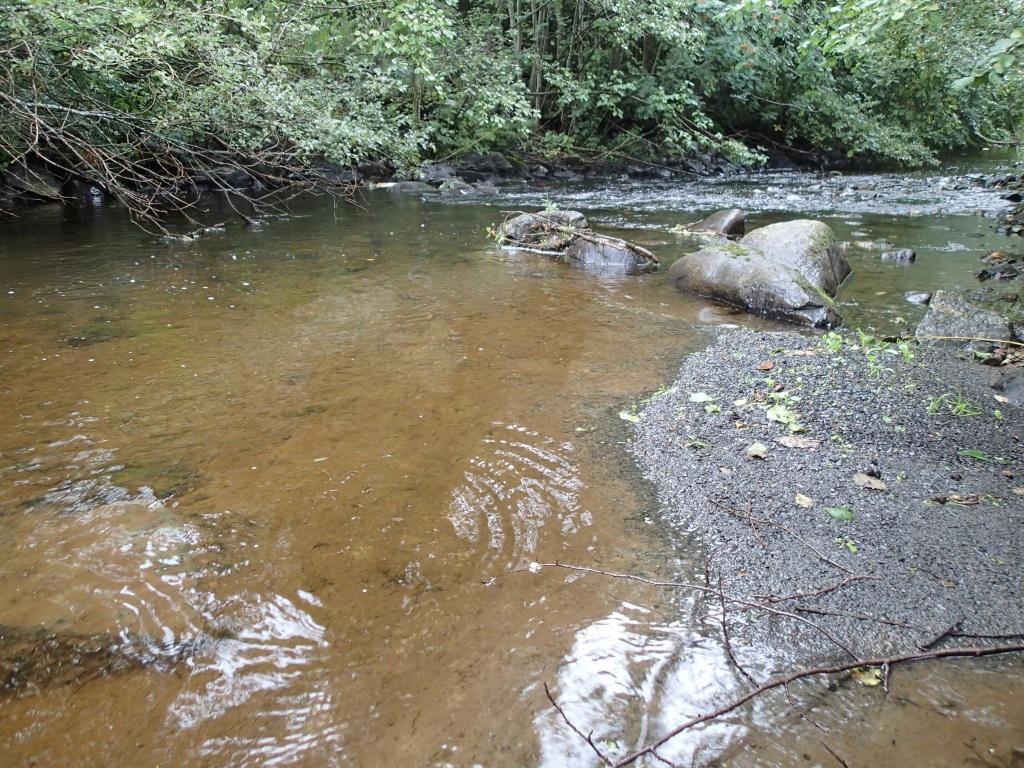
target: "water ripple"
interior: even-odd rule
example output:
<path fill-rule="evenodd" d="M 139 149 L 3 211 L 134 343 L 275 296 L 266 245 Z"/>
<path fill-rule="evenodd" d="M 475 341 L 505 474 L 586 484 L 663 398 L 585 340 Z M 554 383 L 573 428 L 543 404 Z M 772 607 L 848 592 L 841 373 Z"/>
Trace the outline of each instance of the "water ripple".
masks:
<path fill-rule="evenodd" d="M 484 540 L 492 558 L 506 557 L 511 565 L 522 565 L 530 560 L 540 541 L 541 530 L 549 518 L 557 519 L 562 536 L 570 536 L 591 522 L 590 513 L 580 508 L 579 494 L 582 484 L 577 466 L 565 456 L 573 449 L 570 443 L 560 443 L 514 424 L 494 423 L 496 436 L 484 439 L 487 451 L 468 460 L 472 468 L 464 473 L 465 482 L 453 491 L 448 516 L 459 537 L 474 542 Z"/>

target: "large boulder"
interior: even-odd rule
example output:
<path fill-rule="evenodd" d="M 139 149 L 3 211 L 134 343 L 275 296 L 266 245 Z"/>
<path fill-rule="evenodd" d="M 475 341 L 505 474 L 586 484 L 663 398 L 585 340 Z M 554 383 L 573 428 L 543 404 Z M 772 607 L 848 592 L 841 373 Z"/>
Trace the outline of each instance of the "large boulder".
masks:
<path fill-rule="evenodd" d="M 830 228 L 820 222 L 799 220 L 770 225 L 753 231 L 736 243 L 717 244 L 677 260 L 669 269 L 668 279 L 678 289 L 709 297 L 765 317 L 829 328 L 841 324 L 841 318 L 832 299 L 841 283 L 850 272 L 850 267 Z"/>
<path fill-rule="evenodd" d="M 509 219 L 496 229 L 494 236 L 498 243 L 504 247 L 525 249 L 554 257 L 573 264 L 590 268 L 632 271 L 655 267 L 658 263 L 656 257 L 644 248 L 619 239 L 594 233 L 584 215 L 575 211 L 556 211 L 522 214 Z"/>
<path fill-rule="evenodd" d="M 840 285 L 850 273 L 851 269 L 841 247 L 830 228 L 822 222 L 810 220 L 797 220 L 773 224 L 754 230 L 740 241 L 745 247 L 760 252 L 768 261 L 794 269 L 815 287 L 834 297 Z"/>

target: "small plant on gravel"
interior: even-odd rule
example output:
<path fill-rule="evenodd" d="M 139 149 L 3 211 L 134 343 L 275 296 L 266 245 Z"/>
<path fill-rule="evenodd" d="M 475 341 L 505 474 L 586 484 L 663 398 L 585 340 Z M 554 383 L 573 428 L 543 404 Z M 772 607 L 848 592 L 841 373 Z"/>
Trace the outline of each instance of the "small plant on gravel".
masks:
<path fill-rule="evenodd" d="M 982 415 L 985 409 L 955 389 L 937 396 L 929 396 L 928 415 L 935 415 L 944 409 L 948 410 L 954 417 L 972 417 Z"/>
<path fill-rule="evenodd" d="M 855 541 L 850 536 L 844 536 L 834 538 L 835 543 L 853 553 L 858 553 L 858 548 Z"/>
<path fill-rule="evenodd" d="M 827 332 L 822 336 L 821 343 L 832 354 L 838 353 L 841 349 L 843 344 L 843 338 L 839 333 L 833 332 Z"/>

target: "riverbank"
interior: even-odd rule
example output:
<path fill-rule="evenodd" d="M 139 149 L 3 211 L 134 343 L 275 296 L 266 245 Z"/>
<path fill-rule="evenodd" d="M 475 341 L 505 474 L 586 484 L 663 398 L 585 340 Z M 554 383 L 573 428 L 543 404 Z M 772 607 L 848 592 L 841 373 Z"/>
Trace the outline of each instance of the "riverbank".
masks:
<path fill-rule="evenodd" d="M 673 386 L 643 406 L 630 449 L 657 492 L 663 518 L 679 538 L 702 547 L 707 556 L 707 619 L 717 627 L 723 601 L 738 662 L 769 674 L 799 664 L 1020 639 L 1024 604 L 1018 580 L 1024 564 L 1024 411 L 995 389 L 1012 371 L 961 360 L 956 353 L 914 345 L 899 347 L 848 334 L 819 336 L 741 331 L 723 333 L 710 347 L 687 360 Z M 704 572 L 689 577 L 703 583 Z"/>

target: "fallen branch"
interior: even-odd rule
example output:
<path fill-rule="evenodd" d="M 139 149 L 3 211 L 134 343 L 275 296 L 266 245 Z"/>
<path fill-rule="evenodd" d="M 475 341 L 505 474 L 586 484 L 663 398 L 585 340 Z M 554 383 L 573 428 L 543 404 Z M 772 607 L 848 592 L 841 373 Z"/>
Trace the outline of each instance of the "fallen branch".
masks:
<path fill-rule="evenodd" d="M 987 656 L 1024 652 L 1024 643 L 1004 646 L 947 649 L 862 660 L 855 662 L 810 668 L 763 684 L 713 711 L 696 716 L 674 728 L 656 741 L 614 762 L 609 761 L 602 753 L 597 753 L 609 768 L 621 768 L 631 764 L 645 755 L 653 755 L 655 751 L 680 734 L 700 724 L 716 719 L 737 709 L 767 692 L 806 678 L 848 672 L 858 666 L 892 666 L 918 661 L 949 658 L 979 658 Z M 570 724 L 574 731 L 581 733 L 576 727 Z"/>

